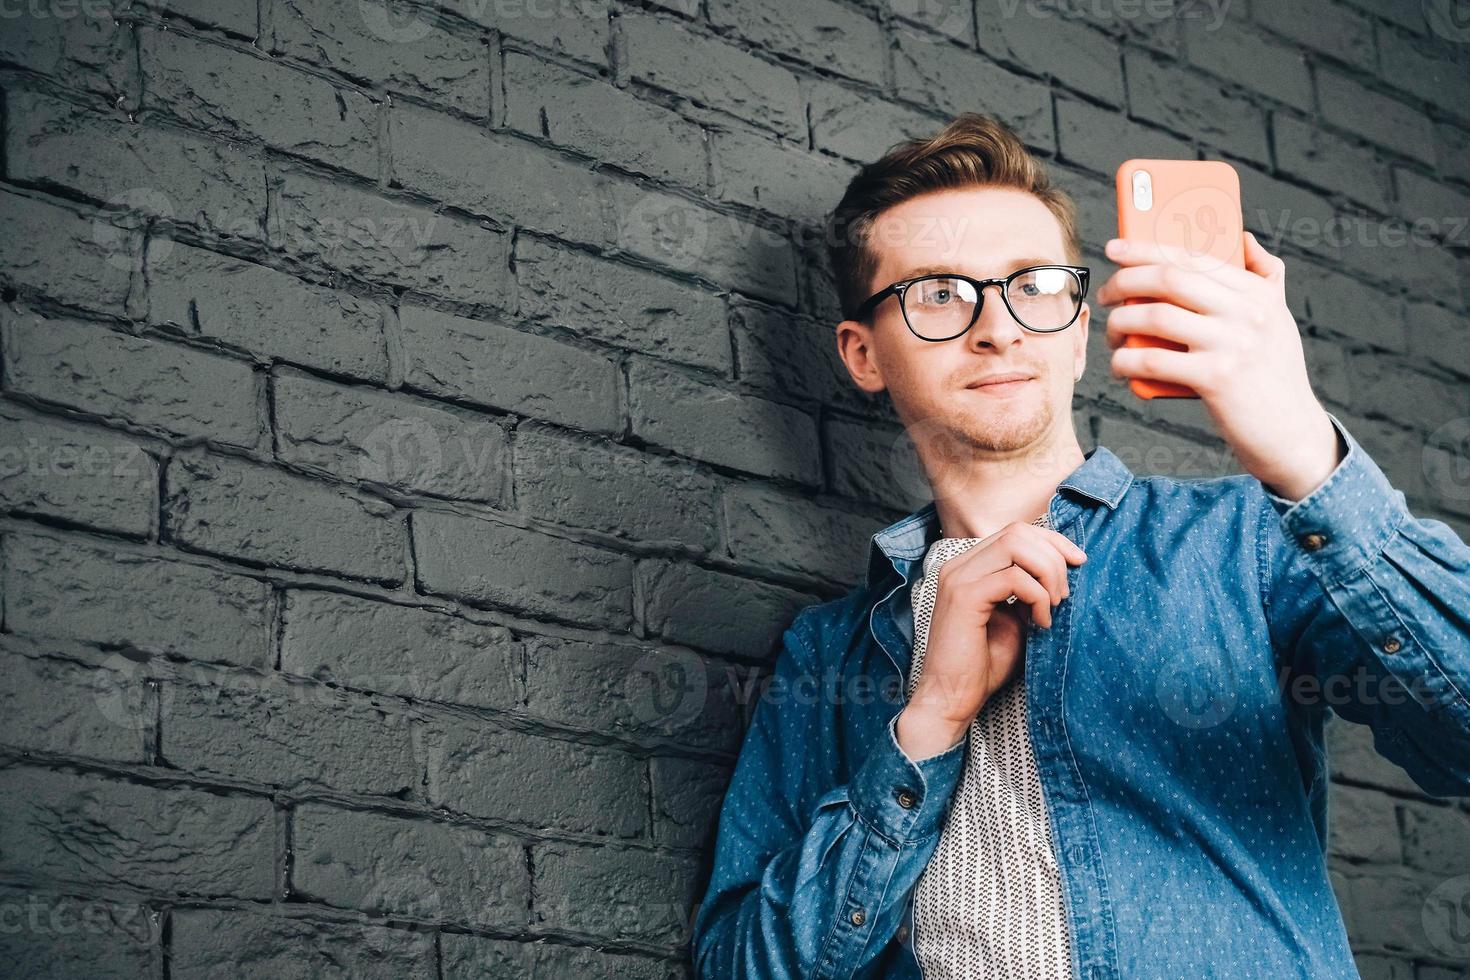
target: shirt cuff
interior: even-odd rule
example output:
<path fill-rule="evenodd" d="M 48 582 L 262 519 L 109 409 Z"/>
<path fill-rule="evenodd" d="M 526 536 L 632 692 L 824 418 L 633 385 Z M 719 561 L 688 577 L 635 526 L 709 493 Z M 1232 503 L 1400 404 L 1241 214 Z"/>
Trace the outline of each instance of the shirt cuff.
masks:
<path fill-rule="evenodd" d="M 876 741 L 866 761 L 852 781 L 851 802 L 861 819 L 880 833 L 898 843 L 911 843 L 923 840 L 938 832 L 962 773 L 968 736 L 968 730 L 950 749 L 916 762 L 905 754 L 897 739 L 896 714 L 885 727 L 886 735 Z"/>
<path fill-rule="evenodd" d="M 1403 493 L 1392 486 L 1387 477 L 1336 416 L 1328 412 L 1328 417 L 1348 448 L 1344 456 L 1322 484 L 1298 501 L 1290 501 L 1264 488 L 1267 498 L 1279 516 L 1284 533 L 1306 553 L 1310 562 L 1323 582 L 1336 581 L 1358 570 L 1378 556 L 1401 522 L 1411 516 Z"/>

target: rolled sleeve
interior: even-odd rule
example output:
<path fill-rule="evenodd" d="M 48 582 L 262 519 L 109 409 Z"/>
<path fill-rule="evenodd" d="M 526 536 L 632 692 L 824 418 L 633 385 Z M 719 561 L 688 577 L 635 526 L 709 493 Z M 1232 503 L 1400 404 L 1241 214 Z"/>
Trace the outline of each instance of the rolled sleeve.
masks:
<path fill-rule="evenodd" d="M 967 736 L 963 736 L 946 751 L 916 762 L 908 757 L 898 742 L 896 730 L 897 714 L 885 726 L 886 736 L 877 740 L 870 754 L 852 782 L 851 802 L 860 819 L 877 832 L 897 843 L 910 843 L 924 840 L 937 833 L 954 794 L 964 765 Z"/>

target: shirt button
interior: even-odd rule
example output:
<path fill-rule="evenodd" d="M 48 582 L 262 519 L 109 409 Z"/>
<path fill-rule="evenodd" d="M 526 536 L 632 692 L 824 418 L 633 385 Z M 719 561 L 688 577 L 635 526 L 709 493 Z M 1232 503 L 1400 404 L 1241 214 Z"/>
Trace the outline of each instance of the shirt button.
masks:
<path fill-rule="evenodd" d="M 1314 551 L 1318 550 L 1327 544 L 1329 538 L 1325 535 L 1317 532 L 1313 532 L 1304 535 L 1300 538 L 1300 542 L 1305 549 L 1309 551 Z"/>
<path fill-rule="evenodd" d="M 1382 644 L 1381 649 L 1385 652 L 1391 654 L 1396 653 L 1401 647 L 1400 641 L 1395 637 L 1390 636 Z"/>
<path fill-rule="evenodd" d="M 915 804 L 915 798 L 911 793 L 906 790 L 899 790 L 896 795 L 897 802 L 903 809 L 911 809 Z"/>
<path fill-rule="evenodd" d="M 850 916 L 850 920 L 854 926 L 861 926 L 865 921 L 865 912 L 861 909 L 857 909 L 852 912 Z"/>
<path fill-rule="evenodd" d="M 896 938 L 901 943 L 905 942 L 907 939 L 909 931 L 907 925 L 901 925 L 896 932 Z"/>

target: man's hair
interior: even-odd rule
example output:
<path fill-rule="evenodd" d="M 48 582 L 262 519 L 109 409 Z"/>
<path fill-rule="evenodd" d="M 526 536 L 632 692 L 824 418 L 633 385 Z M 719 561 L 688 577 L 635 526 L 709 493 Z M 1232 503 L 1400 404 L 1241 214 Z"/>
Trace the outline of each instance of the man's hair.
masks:
<path fill-rule="evenodd" d="M 912 138 L 892 147 L 882 158 L 861 168 L 849 183 L 845 195 L 827 221 L 826 245 L 844 319 L 852 319 L 866 296 L 879 259 L 870 241 L 872 225 L 880 213 L 890 207 L 930 191 L 981 186 L 1013 188 L 1033 194 L 1054 213 L 1061 227 L 1067 262 L 1081 265 L 1081 247 L 1077 229 L 1075 205 L 1070 196 L 1051 181 L 1042 164 L 1010 127 L 991 116 L 965 111 L 932 138 Z"/>

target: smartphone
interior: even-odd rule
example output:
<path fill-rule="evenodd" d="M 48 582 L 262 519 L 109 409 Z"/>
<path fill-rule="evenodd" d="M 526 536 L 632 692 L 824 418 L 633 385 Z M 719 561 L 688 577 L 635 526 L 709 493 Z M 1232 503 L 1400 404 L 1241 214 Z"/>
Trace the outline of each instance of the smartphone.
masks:
<path fill-rule="evenodd" d="M 1225 161 L 1133 158 L 1120 165 L 1115 175 L 1120 239 L 1149 240 L 1181 248 L 1205 262 L 1231 263 L 1244 269 L 1244 230 L 1239 178 L 1235 168 Z M 1183 384 L 1134 378 L 1128 384 L 1137 396 L 1144 399 L 1161 397 L 1198 398 L 1198 394 Z M 1158 337 L 1130 333 L 1124 340 L 1124 347 L 1159 347 L 1185 351 L 1184 345 Z M 1142 298 L 1129 298 L 1124 305 L 1148 301 Z"/>

